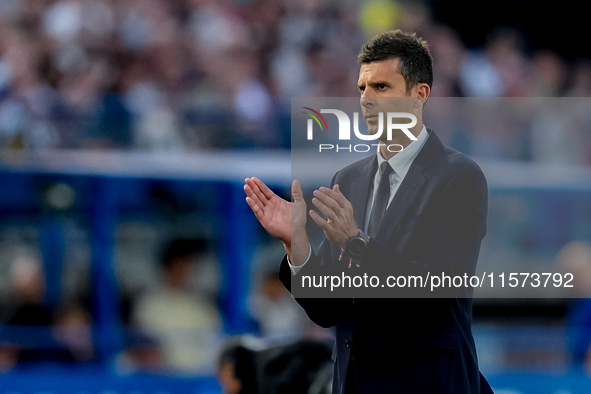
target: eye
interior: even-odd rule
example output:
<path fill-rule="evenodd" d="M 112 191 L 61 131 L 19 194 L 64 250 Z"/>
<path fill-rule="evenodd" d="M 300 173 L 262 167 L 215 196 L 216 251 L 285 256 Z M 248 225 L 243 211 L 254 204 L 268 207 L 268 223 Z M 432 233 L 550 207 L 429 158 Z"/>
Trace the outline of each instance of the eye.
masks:
<path fill-rule="evenodd" d="M 376 86 L 378 90 L 384 90 L 386 89 L 386 85 L 384 84 L 377 84 L 377 86 Z"/>
<path fill-rule="evenodd" d="M 365 89 L 365 86 L 358 86 L 358 88 L 359 92 L 363 93 Z"/>

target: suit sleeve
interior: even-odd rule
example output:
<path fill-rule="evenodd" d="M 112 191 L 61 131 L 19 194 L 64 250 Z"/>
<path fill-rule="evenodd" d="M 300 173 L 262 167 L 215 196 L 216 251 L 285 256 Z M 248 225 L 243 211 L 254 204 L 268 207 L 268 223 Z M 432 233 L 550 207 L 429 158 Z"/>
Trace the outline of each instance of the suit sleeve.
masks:
<path fill-rule="evenodd" d="M 330 275 L 332 268 L 332 254 L 330 241 L 325 236 L 316 254 L 312 248 L 309 258 L 296 275 L 292 275 L 292 272 L 289 266 L 287 256 L 284 257 L 280 265 L 279 276 L 286 289 L 291 292 L 291 286 L 292 280 L 298 280 L 303 275 Z M 313 322 L 322 327 L 327 328 L 334 326 L 338 319 L 340 311 L 339 306 L 341 302 L 337 299 L 319 298 L 294 298 L 305 311 L 308 316 Z M 331 189 L 334 184 L 338 173 L 331 179 Z"/>

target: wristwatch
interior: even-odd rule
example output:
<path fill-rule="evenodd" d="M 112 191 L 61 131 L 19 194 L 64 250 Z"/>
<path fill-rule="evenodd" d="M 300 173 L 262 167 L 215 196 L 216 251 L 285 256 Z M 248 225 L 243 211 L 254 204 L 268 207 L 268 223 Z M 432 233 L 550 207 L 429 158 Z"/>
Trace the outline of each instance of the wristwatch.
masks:
<path fill-rule="evenodd" d="M 352 259 L 357 261 L 364 253 L 366 249 L 369 242 L 369 236 L 362 231 L 359 231 L 358 235 L 353 237 L 348 240 L 345 246 L 345 251 Z"/>

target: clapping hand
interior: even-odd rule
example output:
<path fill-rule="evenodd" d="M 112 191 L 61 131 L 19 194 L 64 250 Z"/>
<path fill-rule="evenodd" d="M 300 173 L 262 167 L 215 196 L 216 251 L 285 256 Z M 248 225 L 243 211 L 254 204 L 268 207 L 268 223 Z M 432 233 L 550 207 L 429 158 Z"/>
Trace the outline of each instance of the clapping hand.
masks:
<path fill-rule="evenodd" d="M 299 181 L 295 180 L 292 184 L 292 190 L 293 202 L 289 202 L 278 196 L 260 180 L 255 177 L 245 179 L 244 189 L 247 195 L 246 201 L 263 227 L 266 229 L 269 234 L 279 239 L 283 242 L 288 255 L 293 264 L 297 265 L 301 264 L 306 260 L 309 249 L 309 242 L 305 231 L 306 217 L 306 204 L 303 197 L 303 193 Z M 296 256 L 291 256 L 292 243 L 296 252 Z"/>
<path fill-rule="evenodd" d="M 311 209 L 310 214 L 311 218 L 323 229 L 328 240 L 338 245 L 343 249 L 350 238 L 355 236 L 359 233 L 359 229 L 354 220 L 354 213 L 352 205 L 340 191 L 339 185 L 335 185 L 332 189 L 326 187 L 322 187 L 318 190 L 314 191 L 312 202 L 327 219 L 325 219 L 316 212 Z"/>

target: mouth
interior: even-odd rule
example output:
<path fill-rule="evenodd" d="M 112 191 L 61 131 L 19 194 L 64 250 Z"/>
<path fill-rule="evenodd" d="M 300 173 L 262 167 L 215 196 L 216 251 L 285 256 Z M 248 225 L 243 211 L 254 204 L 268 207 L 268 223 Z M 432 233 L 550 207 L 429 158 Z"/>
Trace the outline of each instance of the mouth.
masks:
<path fill-rule="evenodd" d="M 369 122 L 373 121 L 377 121 L 379 117 L 379 114 L 365 114 L 364 116 L 365 120 Z"/>

